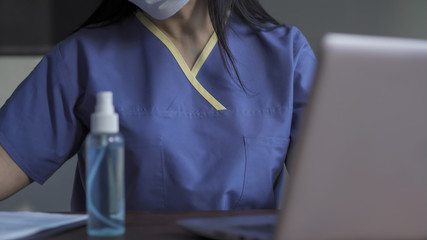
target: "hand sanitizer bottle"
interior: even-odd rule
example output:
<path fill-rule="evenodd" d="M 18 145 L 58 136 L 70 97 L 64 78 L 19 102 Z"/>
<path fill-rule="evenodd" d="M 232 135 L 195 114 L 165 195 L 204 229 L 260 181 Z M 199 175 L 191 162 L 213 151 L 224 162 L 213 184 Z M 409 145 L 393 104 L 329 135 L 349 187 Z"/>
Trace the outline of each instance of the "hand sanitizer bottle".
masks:
<path fill-rule="evenodd" d="M 89 216 L 88 221 L 87 231 L 90 236 L 115 236 L 122 235 L 125 231 L 125 206 L 124 183 L 124 142 L 123 138 L 119 132 L 119 121 L 117 113 L 115 113 L 111 92 L 101 92 L 97 94 L 95 111 L 91 116 L 91 131 L 86 140 L 86 198 L 87 211 Z"/>

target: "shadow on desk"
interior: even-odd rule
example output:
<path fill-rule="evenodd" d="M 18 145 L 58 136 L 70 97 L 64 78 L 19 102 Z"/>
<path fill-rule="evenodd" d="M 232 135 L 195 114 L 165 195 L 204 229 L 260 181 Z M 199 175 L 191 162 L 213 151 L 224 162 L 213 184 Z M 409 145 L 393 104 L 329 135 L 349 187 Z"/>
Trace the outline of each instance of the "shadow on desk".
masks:
<path fill-rule="evenodd" d="M 51 240 L 72 240 L 80 240 L 89 239 L 93 240 L 104 239 L 118 240 L 139 239 L 167 240 L 196 239 L 203 239 L 184 230 L 176 224 L 177 220 L 192 218 L 219 217 L 230 216 L 258 215 L 263 214 L 271 214 L 276 212 L 276 210 L 234 210 L 230 211 L 189 211 L 167 212 L 126 212 L 126 233 L 122 236 L 105 238 L 107 237 L 89 237 L 86 233 L 86 228 L 84 227 L 79 228 L 64 232 L 46 239 Z"/>

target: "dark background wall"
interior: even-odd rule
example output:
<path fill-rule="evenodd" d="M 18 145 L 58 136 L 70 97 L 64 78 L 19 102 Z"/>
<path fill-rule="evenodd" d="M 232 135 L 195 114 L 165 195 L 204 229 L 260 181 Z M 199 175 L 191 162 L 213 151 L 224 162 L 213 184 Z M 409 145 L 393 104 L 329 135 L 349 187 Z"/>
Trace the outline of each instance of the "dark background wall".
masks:
<path fill-rule="evenodd" d="M 302 30 L 317 53 L 320 38 L 327 32 L 338 32 L 389 36 L 427 39 L 427 0 L 260 0 L 268 11 L 282 22 L 291 25 L 295 25 Z"/>
<path fill-rule="evenodd" d="M 65 37 L 82 23 L 97 6 L 100 0 L 0 0 L 0 54 L 25 54 L 45 54 L 52 46 Z"/>
<path fill-rule="evenodd" d="M 30 52 L 34 52 L 34 49 L 41 49 L 45 50 L 48 46 L 51 40 L 50 23 L 50 6 L 48 5 L 46 0 L 33 0 L 29 1 L 21 0 L 0 0 L 0 51 L 3 53 Z"/>

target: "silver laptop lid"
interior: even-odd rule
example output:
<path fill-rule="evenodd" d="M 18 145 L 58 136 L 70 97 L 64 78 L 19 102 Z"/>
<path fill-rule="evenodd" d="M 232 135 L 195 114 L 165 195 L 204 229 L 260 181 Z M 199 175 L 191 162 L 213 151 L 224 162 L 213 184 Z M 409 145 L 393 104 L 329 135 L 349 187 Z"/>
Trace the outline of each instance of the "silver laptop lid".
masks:
<path fill-rule="evenodd" d="M 427 41 L 339 34 L 329 34 L 324 39 L 318 74 L 299 137 L 291 156 L 292 165 L 290 171 L 291 179 L 290 188 L 284 201 L 281 217 L 276 233 L 276 239 L 398 239 L 427 238 Z"/>

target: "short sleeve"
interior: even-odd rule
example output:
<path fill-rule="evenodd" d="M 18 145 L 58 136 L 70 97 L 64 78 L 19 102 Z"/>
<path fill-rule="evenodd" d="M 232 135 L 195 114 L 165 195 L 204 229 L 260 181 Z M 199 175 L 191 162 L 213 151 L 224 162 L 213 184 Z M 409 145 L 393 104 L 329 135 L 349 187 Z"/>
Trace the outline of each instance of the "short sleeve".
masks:
<path fill-rule="evenodd" d="M 317 68 L 317 60 L 314 53 L 307 40 L 299 30 L 294 39 L 293 49 L 294 55 L 294 74 L 293 97 L 293 113 L 291 133 L 291 142 L 290 146 L 292 147 L 298 135 L 298 132 L 303 115 L 304 109 L 308 101 L 314 78 L 315 73 Z"/>
<path fill-rule="evenodd" d="M 48 54 L 42 60 L 33 71 L 18 87 L 0 110 L 0 143 L 19 166 L 31 179 L 41 184 L 45 182 L 61 165 L 78 151 L 86 133 L 82 125 L 75 114 L 75 106 L 79 97 L 79 88 L 77 81 L 73 81 L 67 78 L 67 71 L 58 45 Z"/>

